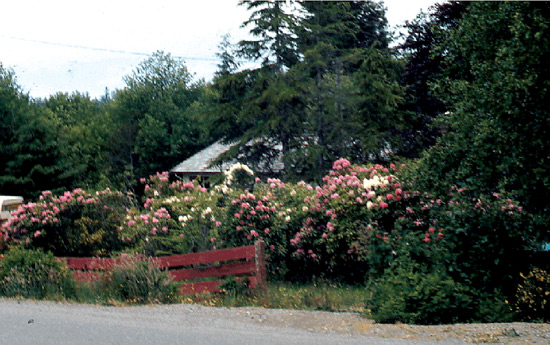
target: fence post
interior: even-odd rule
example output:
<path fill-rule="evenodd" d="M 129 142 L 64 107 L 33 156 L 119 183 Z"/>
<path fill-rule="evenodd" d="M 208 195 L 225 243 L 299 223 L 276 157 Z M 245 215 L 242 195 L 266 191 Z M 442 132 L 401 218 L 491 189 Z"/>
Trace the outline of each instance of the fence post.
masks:
<path fill-rule="evenodd" d="M 266 289 L 267 285 L 266 257 L 265 250 L 265 243 L 262 239 L 255 242 L 255 256 L 256 272 L 257 288 L 262 291 Z"/>

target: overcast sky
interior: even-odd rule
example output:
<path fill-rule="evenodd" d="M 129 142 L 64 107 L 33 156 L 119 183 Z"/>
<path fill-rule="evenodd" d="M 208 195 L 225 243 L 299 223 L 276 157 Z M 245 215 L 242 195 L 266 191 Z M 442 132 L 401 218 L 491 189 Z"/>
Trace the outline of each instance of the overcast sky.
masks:
<path fill-rule="evenodd" d="M 210 80 L 217 64 L 215 53 L 223 35 L 229 33 L 235 41 L 244 38 L 247 31 L 239 27 L 250 15 L 243 6 L 237 6 L 238 0 L 101 0 L 89 1 L 67 0 L 11 0 L 2 2 L 2 18 L 0 22 L 0 63 L 14 70 L 19 85 L 33 97 L 46 97 L 60 91 L 71 93 L 75 91 L 86 92 L 93 98 L 103 95 L 106 87 L 112 90 L 124 87 L 123 76 L 130 74 L 138 64 L 155 51 L 160 50 L 185 59 L 187 69 L 197 77 Z M 387 18 L 392 27 L 402 24 L 406 20 L 411 20 L 422 10 L 426 11 L 436 1 L 432 0 L 386 0 Z"/>

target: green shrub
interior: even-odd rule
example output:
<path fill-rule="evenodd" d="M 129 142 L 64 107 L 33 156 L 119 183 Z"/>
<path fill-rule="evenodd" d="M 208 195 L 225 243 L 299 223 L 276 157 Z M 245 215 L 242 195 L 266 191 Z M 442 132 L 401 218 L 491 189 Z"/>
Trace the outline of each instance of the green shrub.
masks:
<path fill-rule="evenodd" d="M 378 322 L 387 323 L 401 322 L 412 324 L 444 324 L 467 320 L 471 311 L 472 303 L 468 290 L 453 280 L 444 270 L 440 269 L 429 272 L 422 269 L 419 265 L 410 263 L 403 265 L 395 265 L 387 270 L 384 275 L 367 286 L 368 292 L 366 307 L 370 312 L 369 316 Z"/>
<path fill-rule="evenodd" d="M 58 260 L 50 253 L 45 253 L 40 250 L 30 250 L 18 248 L 13 248 L 6 254 L 5 258 L 2 262 L 2 269 L 0 272 L 0 294 L 10 297 L 18 297 L 42 299 L 47 298 L 55 298 L 53 299 L 72 297 L 74 293 L 75 286 L 70 272 L 66 265 L 62 261 Z"/>
<path fill-rule="evenodd" d="M 230 297 L 235 298 L 238 296 L 249 296 L 252 294 L 252 290 L 249 287 L 250 283 L 250 279 L 247 277 L 240 278 L 238 279 L 233 276 L 229 276 L 222 281 L 219 286 L 219 290 L 224 294 Z"/>
<path fill-rule="evenodd" d="M 147 304 L 148 303 L 169 303 L 177 300 L 178 292 L 177 283 L 174 282 L 168 272 L 160 269 L 151 258 L 144 260 L 133 257 L 128 257 L 123 259 L 121 263 L 114 266 L 112 270 L 108 273 L 105 281 L 107 290 L 115 299 L 129 303 Z"/>
<path fill-rule="evenodd" d="M 546 322 L 550 321 L 550 274 L 547 272 L 538 268 L 534 268 L 526 275 L 521 275 L 523 282 L 518 285 L 516 298 L 515 309 L 524 320 L 544 321 Z"/>

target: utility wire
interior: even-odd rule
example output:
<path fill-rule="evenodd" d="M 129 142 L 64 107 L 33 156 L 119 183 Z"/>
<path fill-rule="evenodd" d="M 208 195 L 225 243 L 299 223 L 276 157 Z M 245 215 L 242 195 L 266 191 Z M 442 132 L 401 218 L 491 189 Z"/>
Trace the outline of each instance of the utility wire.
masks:
<path fill-rule="evenodd" d="M 76 49 L 80 49 L 112 53 L 124 54 L 129 55 L 146 56 L 148 57 L 152 55 L 149 53 L 137 52 L 131 51 L 102 48 L 92 47 L 77 45 L 68 44 L 38 40 L 22 38 L 20 37 L 8 36 L 0 34 L 0 37 L 10 39 L 28 42 L 54 46 L 58 46 Z M 180 58 L 185 60 L 208 61 L 217 62 L 220 60 L 215 58 L 196 57 L 192 57 L 174 56 L 176 58 Z"/>

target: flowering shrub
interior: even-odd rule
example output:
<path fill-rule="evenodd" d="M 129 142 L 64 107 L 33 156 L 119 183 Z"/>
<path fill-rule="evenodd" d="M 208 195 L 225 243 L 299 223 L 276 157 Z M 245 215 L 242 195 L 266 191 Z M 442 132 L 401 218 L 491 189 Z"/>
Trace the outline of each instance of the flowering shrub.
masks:
<path fill-rule="evenodd" d="M 323 184 L 315 188 L 314 193 L 304 199 L 302 209 L 306 212 L 303 224 L 290 241 L 294 249 L 293 255 L 303 258 L 309 272 L 342 277 L 343 272 L 356 280 L 363 280 L 369 267 L 367 250 L 374 235 L 379 233 L 386 237 L 395 225 L 395 210 L 399 208 L 403 198 L 401 186 L 394 175 L 399 170 L 392 164 L 389 168 L 379 165 L 374 165 L 366 167 L 353 165 L 347 160 L 339 159 L 333 165 L 333 170 L 323 178 Z"/>
<path fill-rule="evenodd" d="M 526 275 L 521 274 L 522 282 L 518 286 L 516 296 L 517 300 L 515 304 L 515 311 L 516 309 L 525 320 L 531 320 L 548 322 L 550 318 L 550 275 L 548 272 L 538 268 L 534 268 Z"/>
<path fill-rule="evenodd" d="M 37 202 L 31 202 L 21 206 L 18 210 L 12 212 L 12 217 L 2 227 L 4 238 L 8 246 L 20 244 L 25 248 L 40 248 L 46 251 L 50 251 L 57 256 L 100 256 L 109 255 L 111 251 L 120 249 L 122 245 L 118 227 L 125 213 L 130 200 L 124 194 L 107 189 L 93 194 L 81 189 L 76 189 L 55 197 L 50 191 L 44 191 Z"/>
<path fill-rule="evenodd" d="M 296 265 L 295 260 L 291 255 L 293 249 L 290 245 L 296 229 L 300 228 L 305 218 L 306 212 L 302 209 L 303 199 L 313 194 L 313 188 L 305 183 L 300 183 L 296 185 L 287 185 L 280 180 L 269 178 L 265 183 L 257 178 L 253 193 L 246 191 L 232 191 L 232 197 L 225 209 L 226 221 L 220 229 L 220 237 L 227 241 L 229 246 L 244 245 L 252 244 L 255 240 L 260 239 L 264 240 L 266 244 L 266 251 L 270 276 L 283 277 Z"/>
<path fill-rule="evenodd" d="M 130 207 L 122 194 L 108 191 L 91 194 L 78 189 L 57 197 L 45 192 L 37 203 L 29 203 L 16 212 L 3 229 L 8 242 L 53 250 L 58 255 L 104 255 L 121 250 L 153 256 L 184 253 L 252 244 L 257 238 L 266 241 L 270 277 L 297 280 L 311 279 L 314 275 L 363 283 L 366 278 L 379 278 L 394 263 L 404 258 L 421 265 L 431 273 L 431 266 L 439 269 L 443 266 L 452 280 L 481 292 L 494 291 L 507 284 L 513 286 L 513 259 L 529 242 L 529 219 L 520 206 L 504 193 L 482 195 L 466 188 L 452 187 L 447 195 L 435 196 L 416 190 L 404 173 L 403 166 L 354 165 L 345 159 L 338 159 L 320 186 L 314 187 L 305 183 L 285 183 L 278 179 L 259 180 L 245 165 L 237 164 L 224 174 L 225 182 L 208 190 L 195 182 L 171 181 L 167 173 L 159 173 L 141 181 L 146 185 L 143 205 Z"/>
<path fill-rule="evenodd" d="M 124 222 L 121 227 L 122 240 L 133 247 L 136 252 L 152 256 L 177 254 L 215 249 L 217 240 L 217 229 L 221 224 L 219 215 L 220 209 L 216 206 L 221 196 L 216 191 L 209 192 L 204 188 L 194 182 L 184 182 L 180 181 L 170 182 L 167 173 L 159 173 L 141 182 L 145 182 L 145 202 L 142 208 L 134 208 L 129 211 Z"/>

